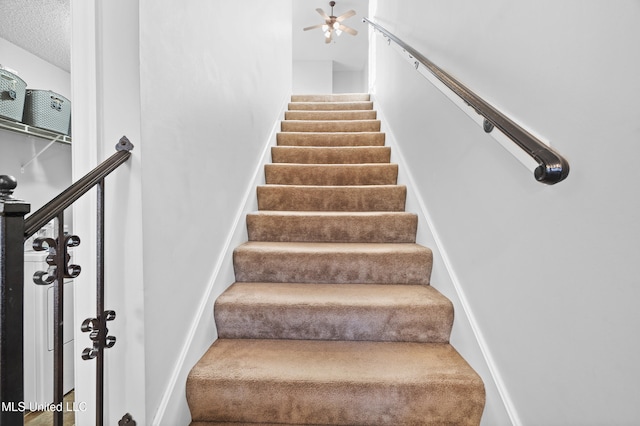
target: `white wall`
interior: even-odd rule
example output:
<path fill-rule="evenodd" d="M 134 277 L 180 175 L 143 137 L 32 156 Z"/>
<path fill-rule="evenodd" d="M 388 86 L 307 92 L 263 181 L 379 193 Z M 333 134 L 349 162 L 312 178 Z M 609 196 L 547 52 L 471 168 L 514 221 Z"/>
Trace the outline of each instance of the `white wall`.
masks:
<path fill-rule="evenodd" d="M 297 94 L 321 94 L 332 93 L 333 83 L 333 62 L 330 60 L 323 60 L 319 61 L 293 61 L 293 74 L 292 93 Z"/>
<path fill-rule="evenodd" d="M 232 283 L 232 276 L 217 274 L 220 268 L 224 271 L 232 270 L 226 242 L 234 230 L 238 209 L 243 209 L 248 188 L 252 188 L 254 175 L 284 103 L 291 93 L 291 0 L 230 2 L 226 1 L 140 0 L 140 57 L 143 159 L 144 269 L 145 292 L 146 404 L 148 424 L 187 425 L 189 417 L 184 398 L 185 375 L 216 336 L 212 313 L 213 299 Z M 198 324 L 201 307 L 203 311 L 202 324 Z M 188 352 L 184 346 L 194 343 Z M 202 327 L 193 330 L 194 322 Z M 164 413 L 164 403 L 170 406 Z"/>
<path fill-rule="evenodd" d="M 634 0 L 619 1 L 614 8 L 602 2 L 556 1 L 516 3 L 505 0 L 434 2 L 379 0 L 375 19 L 485 98 L 545 138 L 571 162 L 569 179 L 551 187 L 538 183 L 527 170 L 423 78 L 378 36 L 372 86 L 414 181 L 418 183 L 418 196 L 425 202 L 446 258 L 474 317 L 514 425 L 628 425 L 640 418 L 637 401 L 640 367 L 635 359 L 640 345 L 635 335 L 640 326 L 640 314 L 636 307 L 640 289 L 634 265 L 638 255 L 640 199 L 636 195 L 640 173 L 634 161 L 640 155 L 637 98 L 640 94 L 640 53 L 633 42 L 640 37 L 640 9 Z"/>
<path fill-rule="evenodd" d="M 333 88 L 332 93 L 366 93 L 367 90 L 364 70 L 352 71 L 343 71 L 333 70 Z M 367 36 L 363 34 L 362 37 Z"/>

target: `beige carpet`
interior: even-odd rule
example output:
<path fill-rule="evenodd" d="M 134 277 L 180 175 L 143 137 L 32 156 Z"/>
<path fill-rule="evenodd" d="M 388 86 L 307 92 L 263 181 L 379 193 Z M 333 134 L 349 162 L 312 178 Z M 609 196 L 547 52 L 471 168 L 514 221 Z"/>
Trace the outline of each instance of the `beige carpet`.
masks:
<path fill-rule="evenodd" d="M 479 425 L 486 399 L 482 380 L 448 342 L 454 318 L 452 303 L 430 285 L 432 254 L 428 248 L 416 244 L 417 215 L 405 211 L 406 187 L 397 184 L 398 166 L 390 163 L 391 153 L 368 95 L 293 95 L 272 152 L 272 163 L 265 166 L 265 184 L 257 188 L 259 210 L 247 216 L 248 241 L 234 250 L 235 283 L 215 301 L 214 315 L 219 338 L 193 368 L 187 380 L 186 391 L 194 426 L 252 424 L 327 425 Z"/>

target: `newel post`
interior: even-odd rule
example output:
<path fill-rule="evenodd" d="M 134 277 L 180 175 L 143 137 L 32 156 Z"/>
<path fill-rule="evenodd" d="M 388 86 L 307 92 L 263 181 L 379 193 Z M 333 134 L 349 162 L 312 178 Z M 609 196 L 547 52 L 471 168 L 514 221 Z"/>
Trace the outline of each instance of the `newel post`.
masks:
<path fill-rule="evenodd" d="M 12 197 L 13 192 L 17 185 L 16 179 L 11 176 L 0 175 L 0 402 L 0 425 L 23 425 L 24 414 L 21 405 L 24 401 L 24 360 L 23 338 L 24 322 L 23 318 L 24 306 L 24 223 L 25 215 L 30 212 L 30 204 Z"/>

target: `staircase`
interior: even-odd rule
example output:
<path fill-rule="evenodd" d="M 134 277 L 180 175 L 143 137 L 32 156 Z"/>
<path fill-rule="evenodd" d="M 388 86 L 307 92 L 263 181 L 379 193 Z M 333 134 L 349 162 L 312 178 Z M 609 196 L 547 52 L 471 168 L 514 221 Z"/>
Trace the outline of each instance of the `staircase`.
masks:
<path fill-rule="evenodd" d="M 189 374 L 186 392 L 194 426 L 229 424 L 398 425 L 479 425 L 485 399 L 483 382 L 448 342 L 454 316 L 451 302 L 429 285 L 433 253 L 427 248 L 416 244 L 417 215 L 405 212 L 406 187 L 397 184 L 398 165 L 390 163 L 390 154 L 368 95 L 293 96 L 271 155 L 273 163 L 265 166 L 266 185 L 257 187 L 258 211 L 247 216 L 248 242 L 236 248 L 234 255 L 236 281 L 215 303 L 214 314 L 219 337 Z"/>

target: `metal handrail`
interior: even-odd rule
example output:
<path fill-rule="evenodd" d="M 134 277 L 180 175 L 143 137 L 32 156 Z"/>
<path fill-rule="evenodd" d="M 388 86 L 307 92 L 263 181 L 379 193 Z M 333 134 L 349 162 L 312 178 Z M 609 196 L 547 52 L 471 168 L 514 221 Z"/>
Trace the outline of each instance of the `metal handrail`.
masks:
<path fill-rule="evenodd" d="M 546 184 L 555 184 L 565 179 L 569 173 L 569 163 L 560 154 L 517 124 L 508 117 L 428 59 L 418 51 L 378 24 L 365 17 L 362 21 L 368 23 L 391 41 L 395 43 L 411 55 L 432 74 L 484 118 L 485 124 L 485 131 L 490 132 L 494 127 L 498 129 L 539 164 L 534 172 L 535 179 Z"/>
<path fill-rule="evenodd" d="M 94 187 L 98 182 L 117 168 L 130 157 L 133 146 L 127 138 L 123 137 L 116 146 L 117 152 L 94 169 L 45 205 L 25 219 L 25 241 L 45 225 L 57 216 L 59 212 L 67 208 L 88 191 Z"/>

